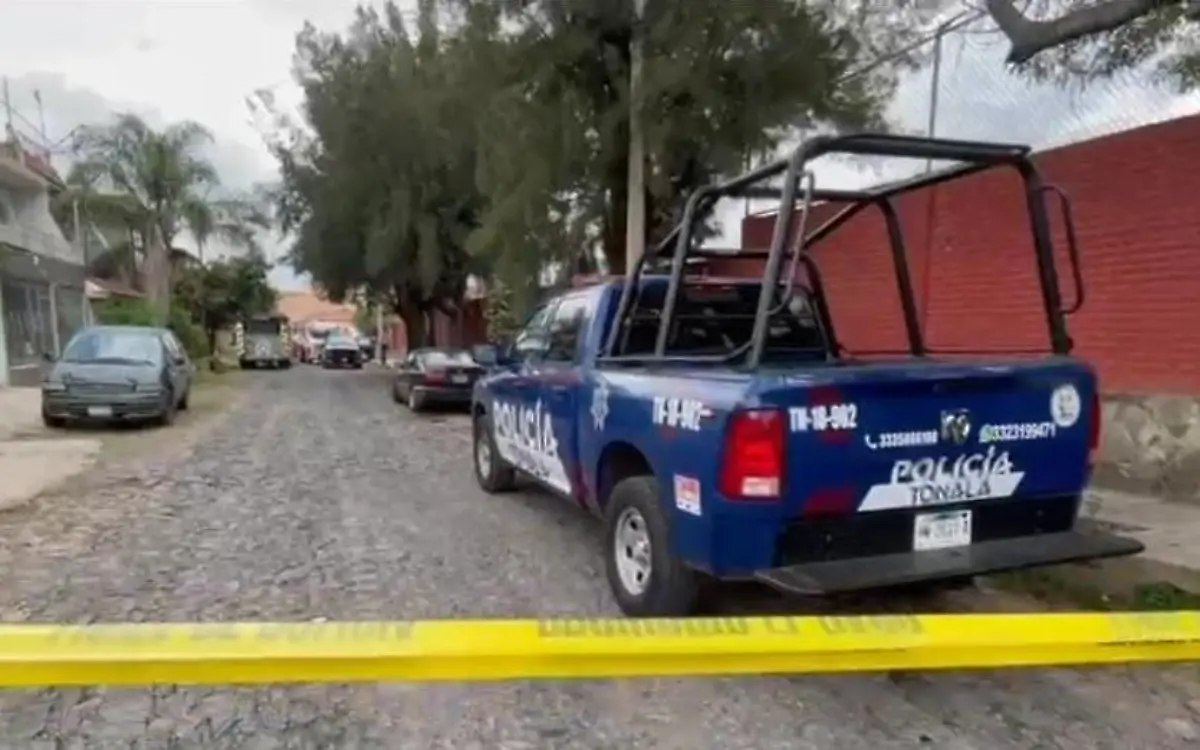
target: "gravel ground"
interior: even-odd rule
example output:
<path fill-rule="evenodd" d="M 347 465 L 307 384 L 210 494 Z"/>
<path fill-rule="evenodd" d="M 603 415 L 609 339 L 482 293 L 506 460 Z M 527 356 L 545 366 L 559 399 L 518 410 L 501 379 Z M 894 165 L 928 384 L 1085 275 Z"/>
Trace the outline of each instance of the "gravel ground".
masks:
<path fill-rule="evenodd" d="M 371 371 L 334 373 L 303 367 L 288 372 L 253 374 L 242 407 L 212 424 L 190 449 L 106 467 L 69 492 L 45 498 L 27 512 L 0 517 L 0 617 L 9 621 L 282 620 L 615 614 L 603 578 L 596 525 L 567 506 L 536 492 L 489 498 L 477 489 L 470 469 L 468 420 L 454 415 L 415 418 L 389 402 L 384 375 Z M 1200 682 L 1193 667 L 798 678 L 428 685 L 316 686 L 295 688 L 14 691 L 0 695 L 0 746 L 18 748 L 583 748 L 860 749 L 905 748 L 1173 748 L 1199 742 Z M 951 606 L 975 609 L 1014 604 L 977 591 L 956 597 Z"/>

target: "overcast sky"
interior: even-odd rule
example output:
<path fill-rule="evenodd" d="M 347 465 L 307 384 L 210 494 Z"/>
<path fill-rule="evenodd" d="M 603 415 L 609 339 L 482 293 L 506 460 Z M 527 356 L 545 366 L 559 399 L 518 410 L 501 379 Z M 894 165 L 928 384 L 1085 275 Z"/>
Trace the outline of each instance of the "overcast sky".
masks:
<path fill-rule="evenodd" d="M 344 28 L 356 3 L 352 0 L 0 0 L 0 75 L 7 76 L 20 131 L 33 134 L 41 125 L 33 91 L 41 91 L 46 132 L 50 141 L 62 139 L 77 125 L 104 121 L 116 111 L 135 111 L 156 125 L 189 118 L 207 125 L 217 137 L 211 153 L 226 185 L 237 188 L 276 178 L 275 166 L 250 121 L 244 100 L 254 89 L 271 88 L 283 102 L 300 101 L 289 74 L 294 35 L 306 19 L 328 29 Z M 1027 142 L 1047 147 L 1200 111 L 1200 94 L 1180 97 L 1135 77 L 1075 94 L 1029 84 L 1003 71 L 1004 45 L 988 34 L 959 34 L 946 40 L 938 112 L 938 133 L 947 136 Z M 906 80 L 889 113 L 896 126 L 914 131 L 925 130 L 929 103 L 929 74 L 925 71 Z M 899 176 L 922 165 L 895 166 L 820 164 L 817 183 L 829 187 L 851 187 Z M 727 232 L 720 244 L 736 245 L 740 205 L 725 210 Z M 277 284 L 291 289 L 304 283 L 287 268 L 272 273 Z M 273 256 L 283 251 L 281 241 L 268 242 Z"/>

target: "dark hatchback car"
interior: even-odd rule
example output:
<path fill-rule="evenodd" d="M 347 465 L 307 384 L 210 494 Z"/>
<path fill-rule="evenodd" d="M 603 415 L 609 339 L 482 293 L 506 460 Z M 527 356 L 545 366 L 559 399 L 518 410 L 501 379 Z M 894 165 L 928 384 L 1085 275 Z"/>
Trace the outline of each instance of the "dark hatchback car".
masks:
<path fill-rule="evenodd" d="M 52 364 L 42 384 L 42 420 L 48 427 L 61 427 L 72 421 L 112 422 L 123 421 L 140 421 L 171 424 L 178 410 L 186 410 L 195 371 L 180 342 L 170 330 L 163 328 L 128 326 L 93 326 L 81 330 L 70 339 L 57 362 L 48 356 Z"/>
<path fill-rule="evenodd" d="M 467 350 L 426 348 L 413 351 L 398 368 L 392 386 L 392 397 L 398 403 L 405 403 L 412 411 L 420 411 L 428 405 L 465 406 L 470 404 L 474 383 L 484 371 Z"/>
<path fill-rule="evenodd" d="M 343 334 L 331 333 L 327 338 L 322 349 L 321 361 L 322 367 L 328 369 L 349 367 L 360 370 L 363 366 L 364 358 L 360 344 L 356 339 Z"/>

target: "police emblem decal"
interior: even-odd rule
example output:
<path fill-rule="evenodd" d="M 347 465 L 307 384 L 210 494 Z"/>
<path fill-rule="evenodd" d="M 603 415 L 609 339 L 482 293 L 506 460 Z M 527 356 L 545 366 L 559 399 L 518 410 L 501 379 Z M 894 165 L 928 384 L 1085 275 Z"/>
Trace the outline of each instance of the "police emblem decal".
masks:
<path fill-rule="evenodd" d="M 964 445 L 971 434 L 971 425 L 969 413 L 965 408 L 958 410 L 947 410 L 942 412 L 940 424 L 940 435 L 941 439 L 955 445 Z"/>

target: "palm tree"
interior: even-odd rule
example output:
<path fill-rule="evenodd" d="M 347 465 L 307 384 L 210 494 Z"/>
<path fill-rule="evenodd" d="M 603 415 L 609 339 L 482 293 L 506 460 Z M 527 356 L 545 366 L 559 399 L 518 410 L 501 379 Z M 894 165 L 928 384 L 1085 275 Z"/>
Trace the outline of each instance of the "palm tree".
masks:
<path fill-rule="evenodd" d="M 171 247 L 181 232 L 189 231 L 202 249 L 205 243 L 216 237 L 256 254 L 262 252 L 257 241 L 257 229 L 270 226 L 266 213 L 248 198 L 213 198 L 221 188 L 216 170 L 201 150 L 213 137 L 202 125 L 183 121 L 156 132 L 135 114 L 121 114 L 111 124 L 81 128 L 77 149 L 79 159 L 68 176 L 69 189 L 59 201 L 76 201 L 84 217 L 108 236 L 115 266 L 135 265 L 139 259 L 144 263 L 146 295 L 164 321 L 170 305 Z"/>

